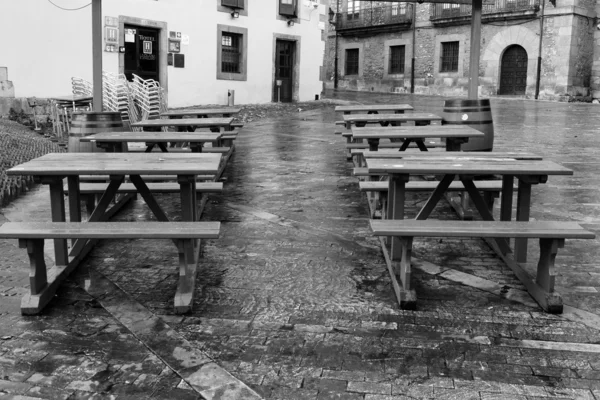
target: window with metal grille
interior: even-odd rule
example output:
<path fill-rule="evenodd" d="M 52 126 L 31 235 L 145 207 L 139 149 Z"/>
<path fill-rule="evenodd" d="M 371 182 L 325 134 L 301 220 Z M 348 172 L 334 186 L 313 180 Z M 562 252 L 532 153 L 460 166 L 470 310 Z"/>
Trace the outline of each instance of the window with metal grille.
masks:
<path fill-rule="evenodd" d="M 241 47 L 242 39 L 242 35 L 223 31 L 221 41 L 222 56 L 221 61 L 221 71 L 228 73 L 240 73 Z"/>
<path fill-rule="evenodd" d="M 440 68 L 440 72 L 457 72 L 458 70 L 459 44 L 458 40 L 454 42 L 447 42 L 441 43 L 441 51 Z"/>
<path fill-rule="evenodd" d="M 239 9 L 244 9 L 244 0 L 221 0 L 221 5 L 224 6 Z"/>
<path fill-rule="evenodd" d="M 296 17 L 297 15 L 297 0 L 279 0 L 279 14 L 288 17 Z"/>
<path fill-rule="evenodd" d="M 221 0 L 221 5 L 223 6 L 232 7 L 230 8 L 244 9 L 244 0 Z"/>
<path fill-rule="evenodd" d="M 345 75 L 358 75 L 359 71 L 359 49 L 346 49 Z"/>
<path fill-rule="evenodd" d="M 399 45 L 397 46 L 390 46 L 389 69 L 389 74 L 400 74 L 404 73 L 405 57 L 405 45 Z"/>

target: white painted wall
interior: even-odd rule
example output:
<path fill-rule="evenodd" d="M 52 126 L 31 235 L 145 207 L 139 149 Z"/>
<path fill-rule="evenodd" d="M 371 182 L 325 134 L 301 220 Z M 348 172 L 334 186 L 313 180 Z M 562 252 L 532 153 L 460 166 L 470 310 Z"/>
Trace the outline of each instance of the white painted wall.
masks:
<path fill-rule="evenodd" d="M 235 104 L 267 103 L 271 101 L 273 65 L 273 32 L 301 37 L 299 101 L 311 100 L 322 91 L 322 84 L 319 80 L 319 71 L 323 61 L 324 44 L 321 40 L 319 14 L 325 12 L 325 6 L 316 8 L 306 0 L 300 0 L 300 22 L 291 27 L 277 17 L 277 0 L 249 0 L 248 15 L 234 20 L 229 14 L 216 11 L 220 0 L 102 0 L 103 16 L 126 16 L 166 22 L 168 30 L 181 32 L 190 36 L 190 44 L 180 46 L 185 58 L 185 68 L 168 67 L 169 107 L 176 107 L 204 104 L 227 104 L 227 90 L 235 90 Z M 14 83 L 16 97 L 48 97 L 69 94 L 71 90 L 71 77 L 76 76 L 92 82 L 91 10 L 89 6 L 77 11 L 67 11 L 59 9 L 46 0 L 2 1 L 0 16 L 0 57 L 0 66 L 8 67 L 8 79 Z M 217 38 L 217 23 L 248 28 L 248 81 L 216 80 Z M 103 67 L 104 71 L 119 72 L 118 53 L 103 52 Z M 58 6 L 74 9 L 89 4 L 91 0 L 51 0 Z"/>

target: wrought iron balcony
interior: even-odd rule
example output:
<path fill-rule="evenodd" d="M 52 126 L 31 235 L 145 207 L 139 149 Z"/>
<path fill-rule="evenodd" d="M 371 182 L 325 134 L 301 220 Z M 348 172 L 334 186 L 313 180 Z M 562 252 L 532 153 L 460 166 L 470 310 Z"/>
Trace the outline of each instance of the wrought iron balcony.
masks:
<path fill-rule="evenodd" d="M 370 7 L 351 12 L 338 13 L 336 16 L 336 29 L 340 34 L 349 33 L 356 33 L 359 31 L 377 32 L 389 29 L 398 29 L 398 27 L 410 27 L 412 23 L 412 9 L 413 5 L 408 3 L 395 3 L 382 7 Z"/>
<path fill-rule="evenodd" d="M 516 19 L 534 14 L 540 9 L 540 0 L 495 0 L 493 4 L 483 4 L 482 9 L 482 21 L 491 21 L 497 19 Z M 470 20 L 472 9 L 471 5 L 460 4 L 451 4 L 431 3 L 431 9 L 430 20 L 437 24 L 442 23 L 453 24 L 471 21 Z"/>

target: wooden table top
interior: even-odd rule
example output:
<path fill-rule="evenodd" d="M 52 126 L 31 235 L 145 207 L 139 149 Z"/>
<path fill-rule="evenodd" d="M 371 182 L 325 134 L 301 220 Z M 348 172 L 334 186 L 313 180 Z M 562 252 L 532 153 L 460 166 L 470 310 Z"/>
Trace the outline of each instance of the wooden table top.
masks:
<path fill-rule="evenodd" d="M 88 136 L 80 137 L 79 140 L 83 142 L 89 142 L 93 141 L 102 142 L 118 142 L 122 143 L 127 142 L 177 142 L 181 141 L 188 142 L 213 142 L 219 139 L 222 135 L 222 133 L 214 132 L 134 132 L 127 131 L 123 132 L 112 132 L 100 133 Z"/>
<path fill-rule="evenodd" d="M 221 154 L 205 153 L 50 153 L 40 157 L 16 166 L 6 171 L 8 175 L 60 176 L 89 175 L 201 175 L 217 174 L 221 158 Z"/>
<path fill-rule="evenodd" d="M 441 121 L 442 117 L 432 113 L 416 113 L 397 114 L 348 114 L 343 116 L 344 122 L 373 122 L 386 121 L 397 122 L 420 121 Z"/>
<path fill-rule="evenodd" d="M 520 176 L 529 175 L 573 175 L 573 171 L 549 160 L 521 160 L 506 158 L 493 158 L 489 157 L 454 159 L 422 158 L 383 159 L 379 158 L 367 158 L 366 162 L 369 173 L 382 174 L 410 174 L 419 175 L 438 174 L 491 175 L 495 174 Z"/>
<path fill-rule="evenodd" d="M 413 110 L 412 106 L 408 104 L 373 104 L 371 105 L 352 105 L 336 106 L 335 109 L 336 112 L 348 112 L 371 111 L 398 111 Z"/>
<path fill-rule="evenodd" d="M 137 122 L 131 124 L 131 127 L 159 127 L 168 126 L 172 127 L 185 126 L 206 127 L 221 126 L 229 126 L 233 121 L 233 117 L 228 117 L 226 118 L 193 118 L 171 119 L 161 119 L 145 120 Z"/>
<path fill-rule="evenodd" d="M 482 159 L 488 159 L 492 158 L 503 159 L 508 158 L 524 160 L 542 160 L 541 156 L 532 153 L 518 152 L 465 152 L 431 151 L 425 152 L 408 150 L 401 152 L 396 149 L 380 149 L 377 151 L 364 150 L 362 154 L 364 158 L 397 159 L 404 159 L 408 158 L 415 159 L 431 159 L 431 158 L 447 160 L 454 160 L 471 158 Z"/>
<path fill-rule="evenodd" d="M 352 134 L 353 138 L 358 139 L 400 138 L 413 139 L 418 139 L 431 137 L 442 138 L 471 138 L 484 137 L 485 133 L 464 125 L 428 125 L 419 127 L 409 126 L 400 126 L 396 127 L 392 126 L 384 127 L 352 127 Z"/>
<path fill-rule="evenodd" d="M 241 107 L 224 107 L 220 108 L 200 109 L 192 109 L 172 110 L 159 114 L 162 116 L 174 116 L 197 115 L 205 115 L 228 114 L 237 114 L 241 111 Z"/>

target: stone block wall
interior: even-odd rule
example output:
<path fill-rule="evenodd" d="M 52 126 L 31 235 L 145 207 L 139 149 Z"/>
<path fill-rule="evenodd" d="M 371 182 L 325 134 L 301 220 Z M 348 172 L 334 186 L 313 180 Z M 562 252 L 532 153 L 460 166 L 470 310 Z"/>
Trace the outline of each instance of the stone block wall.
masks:
<path fill-rule="evenodd" d="M 595 89 L 596 97 L 600 98 L 600 31 L 590 16 L 595 14 L 596 0 L 565 0 L 555 8 L 547 0 L 542 41 L 542 58 L 539 99 L 564 100 L 574 96 L 590 96 L 590 88 Z M 470 45 L 470 24 L 442 27 L 433 25 L 429 18 L 431 4 L 425 3 L 416 6 L 415 56 L 415 93 L 449 96 L 466 96 L 468 92 Z M 385 41 L 397 38 L 405 38 L 412 44 L 412 27 L 405 30 L 391 33 L 360 34 L 360 36 L 342 35 L 338 36 L 338 73 L 340 89 L 379 92 L 410 92 L 411 72 L 409 68 L 399 79 L 385 79 L 384 74 Z M 502 55 L 509 46 L 516 44 L 524 48 L 528 55 L 526 97 L 534 98 L 536 90 L 538 55 L 540 40 L 540 19 L 529 19 L 482 24 L 481 57 L 479 68 L 479 94 L 486 96 L 495 96 L 499 88 Z M 461 67 L 458 73 L 440 73 L 436 53 L 436 42 L 441 37 L 461 37 L 460 46 Z M 341 53 L 348 43 L 360 43 L 364 50 L 361 73 L 357 76 L 345 77 Z M 327 74 L 326 88 L 333 88 L 333 61 L 335 57 L 335 32 L 331 32 L 328 38 L 328 47 L 325 63 Z M 412 53 L 405 56 L 410 60 Z"/>

